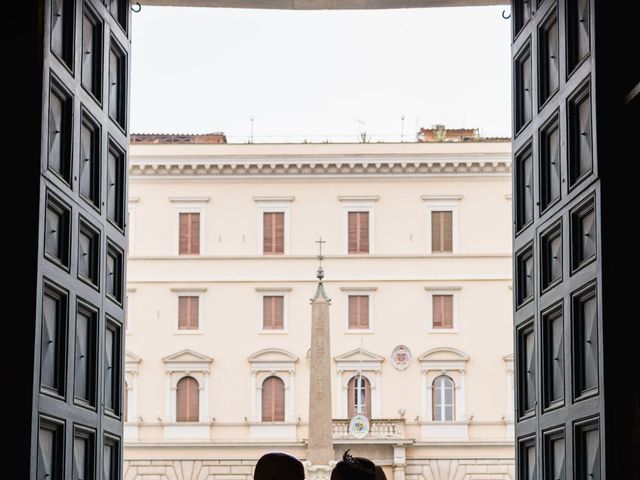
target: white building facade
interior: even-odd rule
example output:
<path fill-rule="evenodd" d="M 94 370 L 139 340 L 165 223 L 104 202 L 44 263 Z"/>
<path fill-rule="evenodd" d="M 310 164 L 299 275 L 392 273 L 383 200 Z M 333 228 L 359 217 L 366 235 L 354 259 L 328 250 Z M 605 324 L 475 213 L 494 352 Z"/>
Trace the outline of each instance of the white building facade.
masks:
<path fill-rule="evenodd" d="M 310 299 L 314 291 L 319 236 L 323 239 L 325 287 L 331 300 L 332 396 L 336 455 L 349 448 L 383 466 L 389 478 L 412 480 L 469 479 L 514 479 L 511 239 L 511 157 L 510 142 L 483 140 L 455 143 L 239 145 L 173 142 L 169 135 L 132 143 L 130 155 L 128 283 L 127 287 L 125 469 L 126 479 L 249 479 L 256 460 L 266 451 L 286 451 L 304 460 L 308 421 Z M 360 440 L 349 434 L 348 419 L 359 412 L 370 418 L 370 433 Z"/>

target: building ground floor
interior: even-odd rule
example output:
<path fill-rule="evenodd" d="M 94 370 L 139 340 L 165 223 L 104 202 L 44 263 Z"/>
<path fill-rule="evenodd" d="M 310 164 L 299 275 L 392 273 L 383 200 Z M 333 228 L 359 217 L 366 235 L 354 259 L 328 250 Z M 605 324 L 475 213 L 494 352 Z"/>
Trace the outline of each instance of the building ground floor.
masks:
<path fill-rule="evenodd" d="M 389 480 L 515 480 L 515 467 L 513 443 L 508 441 L 482 442 L 471 441 L 457 444 L 453 442 L 417 442 L 407 439 L 356 439 L 335 442 L 336 458 L 349 448 L 353 455 L 367 457 L 382 466 Z M 284 451 L 305 461 L 306 449 L 304 442 L 240 443 L 184 443 L 140 443 L 125 445 L 124 480 L 252 480 L 253 469 L 259 457 L 270 451 Z"/>

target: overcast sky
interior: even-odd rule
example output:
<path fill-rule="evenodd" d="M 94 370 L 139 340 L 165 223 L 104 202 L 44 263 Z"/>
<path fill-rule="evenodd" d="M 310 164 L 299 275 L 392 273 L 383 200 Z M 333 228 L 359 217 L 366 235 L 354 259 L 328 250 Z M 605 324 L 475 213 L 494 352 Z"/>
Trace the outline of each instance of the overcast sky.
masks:
<path fill-rule="evenodd" d="M 324 141 L 355 141 L 364 130 L 375 139 L 400 140 L 404 115 L 404 140 L 412 140 L 419 127 L 442 123 L 449 127 L 475 127 L 485 135 L 511 135 L 510 114 L 509 21 L 501 18 L 502 7 L 357 11 L 290 11 L 155 7 L 143 6 L 141 13 L 133 14 L 131 118 L 132 133 L 172 132 L 193 133 L 224 131 L 232 141 L 247 141 L 254 117 L 254 141 Z"/>

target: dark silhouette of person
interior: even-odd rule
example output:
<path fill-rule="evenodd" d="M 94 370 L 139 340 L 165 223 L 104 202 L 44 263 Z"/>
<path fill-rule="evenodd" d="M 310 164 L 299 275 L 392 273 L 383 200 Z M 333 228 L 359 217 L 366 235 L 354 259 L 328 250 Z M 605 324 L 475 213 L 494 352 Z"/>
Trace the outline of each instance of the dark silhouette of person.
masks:
<path fill-rule="evenodd" d="M 375 480 L 387 480 L 386 474 L 385 474 L 383 469 L 378 465 L 376 465 L 375 468 Z"/>
<path fill-rule="evenodd" d="M 304 480 L 305 476 L 304 467 L 302 463 L 296 458 L 288 454 L 281 452 L 271 452 L 262 456 L 258 461 L 254 470 L 254 480 Z"/>
<path fill-rule="evenodd" d="M 374 463 L 368 459 L 361 457 L 354 457 L 349 454 L 349 449 L 344 454 L 342 459 L 335 466 L 331 474 L 331 480 L 377 480 L 376 467 Z"/>

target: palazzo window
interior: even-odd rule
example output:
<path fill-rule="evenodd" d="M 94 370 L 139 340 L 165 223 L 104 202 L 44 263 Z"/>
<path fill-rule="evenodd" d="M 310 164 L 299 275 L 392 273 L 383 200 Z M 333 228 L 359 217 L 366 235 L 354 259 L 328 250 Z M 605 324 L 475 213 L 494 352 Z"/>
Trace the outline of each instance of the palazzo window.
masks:
<path fill-rule="evenodd" d="M 177 384 L 176 393 L 176 422 L 199 422 L 199 384 L 193 377 L 187 376 L 181 379 Z"/>
<path fill-rule="evenodd" d="M 196 255 L 200 253 L 200 214 L 195 212 L 188 213 L 179 213 L 179 255 Z"/>
<path fill-rule="evenodd" d="M 262 388 L 262 396 L 261 400 L 262 406 L 262 422 L 285 422 L 285 389 L 284 382 L 278 376 L 270 376 L 263 381 Z"/>
<path fill-rule="evenodd" d="M 356 415 L 364 415 L 368 418 L 371 418 L 371 385 L 368 379 L 364 376 L 360 375 L 356 375 L 348 382 L 348 416 L 350 418 Z"/>
<path fill-rule="evenodd" d="M 289 215 L 290 205 L 294 198 L 293 196 L 255 196 L 253 198 L 258 207 L 258 223 L 259 227 L 258 238 L 258 255 L 285 255 L 289 253 Z"/>
<path fill-rule="evenodd" d="M 180 196 L 176 197 L 169 197 L 169 201 L 174 205 L 176 217 L 175 218 L 174 242 L 173 251 L 180 255 L 203 255 L 205 247 L 205 205 L 210 201 L 210 196 Z"/>
<path fill-rule="evenodd" d="M 165 365 L 166 379 L 166 424 L 164 430 L 165 439 L 183 438 L 184 423 L 199 423 L 200 425 L 189 425 L 189 435 L 194 438 L 209 439 L 208 416 L 208 390 L 210 366 L 214 359 L 189 349 L 185 349 L 162 359 Z"/>
<path fill-rule="evenodd" d="M 434 253 L 453 252 L 453 247 L 452 220 L 453 214 L 451 211 L 433 211 L 431 214 L 431 222 L 432 252 Z"/>
<path fill-rule="evenodd" d="M 374 218 L 374 206 L 379 197 L 374 195 L 370 196 L 339 196 L 338 199 L 343 204 L 343 237 L 344 245 L 342 253 L 350 255 L 365 254 L 372 254 L 375 250 L 374 241 L 375 237 Z"/>
<path fill-rule="evenodd" d="M 179 307 L 178 330 L 199 330 L 199 297 L 195 296 L 181 296 L 178 299 Z"/>
<path fill-rule="evenodd" d="M 369 253 L 369 212 L 351 211 L 348 214 L 348 254 L 354 254 Z"/>
<path fill-rule="evenodd" d="M 284 232 L 285 216 L 284 212 L 263 212 L 263 254 L 268 255 L 280 255 L 284 254 L 285 245 L 284 237 L 285 233 Z"/>
<path fill-rule="evenodd" d="M 427 209 L 427 233 L 426 237 L 427 249 L 427 253 L 445 254 L 448 253 L 457 253 L 458 231 L 458 207 L 460 202 L 463 198 L 462 195 L 424 195 L 420 198 L 426 203 Z"/>
<path fill-rule="evenodd" d="M 369 303 L 370 298 L 369 295 L 348 295 L 348 329 L 370 329 L 370 307 Z"/>
<path fill-rule="evenodd" d="M 453 380 L 449 377 L 445 375 L 441 375 L 434 380 L 432 389 L 433 395 L 433 415 L 432 417 L 434 421 L 453 421 L 455 417 L 455 407 L 454 402 L 455 386 Z"/>
<path fill-rule="evenodd" d="M 266 295 L 263 298 L 263 330 L 282 330 L 284 327 L 284 296 Z"/>

